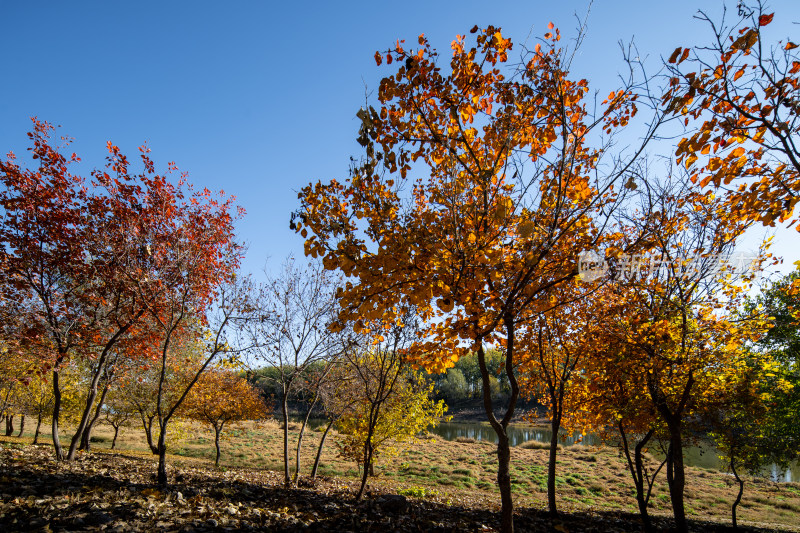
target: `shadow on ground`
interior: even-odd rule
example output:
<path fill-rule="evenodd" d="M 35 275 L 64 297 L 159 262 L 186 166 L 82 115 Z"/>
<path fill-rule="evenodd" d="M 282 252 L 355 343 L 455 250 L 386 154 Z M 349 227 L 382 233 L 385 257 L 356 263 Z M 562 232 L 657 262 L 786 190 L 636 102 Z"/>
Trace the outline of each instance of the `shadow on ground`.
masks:
<path fill-rule="evenodd" d="M 220 531 L 229 530 L 371 532 L 412 531 L 418 532 L 471 531 L 494 531 L 499 524 L 499 514 L 485 509 L 473 509 L 384 494 L 372 494 L 360 503 L 353 503 L 353 484 L 336 479 L 324 477 L 299 489 L 284 489 L 276 472 L 242 470 L 220 471 L 201 465 L 184 465 L 170 470 L 172 483 L 165 489 L 154 484 L 154 460 L 148 457 L 101 453 L 85 454 L 70 463 L 53 461 L 50 447 L 19 447 L 3 446 L 0 450 L 0 531 Z M 515 518 L 517 531 L 604 532 L 641 531 L 637 516 L 623 513 L 567 514 L 554 521 L 540 510 L 519 509 Z M 692 531 L 734 531 L 728 527 L 713 523 L 691 522 Z M 660 531 L 669 531 L 672 521 L 656 517 L 655 524 Z M 740 527 L 739 531 L 765 531 Z"/>

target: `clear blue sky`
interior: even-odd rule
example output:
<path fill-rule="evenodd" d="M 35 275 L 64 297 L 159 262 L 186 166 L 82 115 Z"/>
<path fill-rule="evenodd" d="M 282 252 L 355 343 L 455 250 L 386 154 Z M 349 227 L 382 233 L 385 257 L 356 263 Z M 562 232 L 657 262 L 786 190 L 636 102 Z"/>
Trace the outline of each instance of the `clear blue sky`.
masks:
<path fill-rule="evenodd" d="M 239 236 L 251 245 L 244 268 L 258 272 L 268 257 L 274 266 L 290 253 L 302 256 L 302 239 L 288 229 L 289 213 L 297 207 L 296 191 L 310 181 L 345 176 L 349 156 L 361 154 L 355 139 L 358 124 L 355 113 L 388 70 L 374 66 L 373 52 L 389 48 L 399 37 L 413 44 L 421 32 L 445 55 L 453 38 L 477 24 L 501 26 L 505 35 L 520 43 L 530 38 L 531 46 L 552 20 L 567 38 L 575 36 L 575 13 L 585 16 L 588 1 L 549 1 L 492 2 L 480 1 L 329 2 L 201 1 L 54 1 L 0 0 L 0 73 L 0 150 L 24 156 L 31 115 L 62 126 L 62 133 L 75 138 L 74 149 L 83 159 L 87 170 L 102 165 L 108 139 L 132 156 L 146 140 L 160 169 L 173 159 L 195 185 L 234 194 L 248 214 L 238 225 Z M 596 0 L 591 8 L 588 36 L 572 69 L 604 95 L 616 86 L 616 74 L 625 69 L 617 41 L 634 39 L 653 68 L 678 45 L 694 44 L 709 37 L 704 25 L 692 19 L 699 6 L 718 15 L 723 1 L 664 1 L 656 2 Z M 797 36 L 800 5 L 796 0 L 769 1 L 777 14 L 773 27 L 777 37 Z M 800 239 L 795 231 L 779 232 L 777 249 L 791 262 L 800 259 Z"/>

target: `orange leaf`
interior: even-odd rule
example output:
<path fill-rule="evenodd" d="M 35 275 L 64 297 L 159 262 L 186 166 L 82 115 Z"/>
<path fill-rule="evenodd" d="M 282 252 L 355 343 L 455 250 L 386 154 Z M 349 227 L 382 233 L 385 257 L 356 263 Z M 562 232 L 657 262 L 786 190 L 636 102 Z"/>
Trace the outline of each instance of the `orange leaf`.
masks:
<path fill-rule="evenodd" d="M 548 29 L 552 30 L 553 28 L 554 30 L 554 26 L 553 22 L 550 22 L 548 25 Z"/>
<path fill-rule="evenodd" d="M 683 48 L 679 47 L 678 48 L 677 47 L 669 58 L 668 62 L 671 63 L 675 63 L 680 54 Z"/>
<path fill-rule="evenodd" d="M 794 49 L 798 47 L 798 45 L 790 41 L 789 43 L 788 41 L 785 47 L 785 50 L 790 50 Z"/>
<path fill-rule="evenodd" d="M 773 12 L 772 14 L 766 15 L 761 15 L 759 18 L 759 26 L 763 26 L 768 25 L 772 21 L 774 14 Z"/>

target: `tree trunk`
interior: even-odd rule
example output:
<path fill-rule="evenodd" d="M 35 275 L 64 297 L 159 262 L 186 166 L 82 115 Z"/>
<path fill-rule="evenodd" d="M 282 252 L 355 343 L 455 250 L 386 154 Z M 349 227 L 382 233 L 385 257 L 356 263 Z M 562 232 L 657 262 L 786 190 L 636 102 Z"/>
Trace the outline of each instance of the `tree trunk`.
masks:
<path fill-rule="evenodd" d="M 643 522 L 645 531 L 649 532 L 653 530 L 652 518 L 649 515 L 648 507 L 652 486 L 658 473 L 665 463 L 663 461 L 654 474 L 652 480 L 647 475 L 644 468 L 643 451 L 645 445 L 652 435 L 652 431 L 648 433 L 646 438 L 641 441 L 635 446 L 634 455 L 635 466 L 639 480 L 637 487 L 637 503 Z M 647 494 L 644 491 L 644 483 L 646 479 L 648 486 Z"/>
<path fill-rule="evenodd" d="M 694 381 L 692 373 L 690 372 L 682 393 L 682 397 L 678 405 L 674 408 L 669 405 L 654 376 L 648 376 L 648 388 L 652 399 L 660 416 L 666 424 L 669 435 L 669 445 L 667 461 L 667 478 L 676 530 L 681 533 L 686 533 L 688 529 L 685 512 L 684 492 L 685 486 L 685 472 L 682 443 L 682 418 Z"/>
<path fill-rule="evenodd" d="M 111 446 L 111 449 L 114 450 L 115 448 L 116 443 L 120 427 L 120 425 L 115 425 L 114 428 L 114 435 Z"/>
<path fill-rule="evenodd" d="M 38 442 L 38 439 L 42 422 L 42 415 L 43 414 L 39 413 L 37 421 L 37 424 L 32 444 L 37 446 Z"/>
<path fill-rule="evenodd" d="M 284 386 L 283 391 L 282 407 L 283 425 L 283 441 L 284 463 L 284 484 L 287 489 L 290 485 L 289 461 L 288 428 L 289 423 L 288 412 L 288 387 Z"/>
<path fill-rule="evenodd" d="M 140 412 L 140 415 L 143 426 L 145 432 L 147 444 L 150 449 L 152 454 L 157 455 L 159 454 L 158 447 L 154 445 L 153 440 L 152 433 L 152 429 L 153 423 L 155 416 L 146 417 L 143 413 Z"/>
<path fill-rule="evenodd" d="M 215 436 L 215 444 L 216 454 L 215 463 L 215 467 L 219 467 L 220 453 L 220 434 L 222 429 L 222 425 L 214 424 Z"/>
<path fill-rule="evenodd" d="M 547 480 L 548 500 L 548 511 L 551 518 L 558 518 L 558 513 L 556 501 L 556 477 L 557 457 L 558 433 L 560 426 L 560 416 L 556 415 L 551 417 L 551 434 L 548 463 L 548 476 Z"/>
<path fill-rule="evenodd" d="M 667 462 L 667 477 L 675 523 L 677 531 L 684 533 L 688 531 L 688 525 L 686 521 L 684 499 L 685 477 L 682 448 L 682 438 L 680 428 L 680 424 L 673 421 L 668 427 L 670 434 L 669 459 Z"/>
<path fill-rule="evenodd" d="M 298 480 L 300 467 L 301 446 L 305 430 L 312 411 L 317 402 L 316 398 L 314 399 L 306 413 L 300 429 L 296 448 L 295 469 L 293 479 L 293 483 L 296 488 Z"/>
<path fill-rule="evenodd" d="M 731 456 L 730 463 L 731 470 L 739 486 L 738 494 L 734 502 L 733 502 L 731 511 L 732 515 L 732 524 L 733 528 L 738 528 L 737 519 L 737 508 L 742 498 L 744 485 L 744 481 L 740 478 L 736 470 L 735 465 L 735 461 Z"/>
<path fill-rule="evenodd" d="M 504 428 L 503 433 L 498 433 L 498 445 L 497 449 L 498 457 L 498 472 L 497 479 L 501 494 L 501 531 L 504 533 L 513 533 L 514 528 L 513 521 L 513 502 L 511 490 L 510 463 L 510 451 L 509 440 Z"/>
<path fill-rule="evenodd" d="M 5 436 L 12 436 L 12 435 L 14 431 L 13 421 L 14 415 L 9 414 L 6 418 L 6 423 Z"/>
<path fill-rule="evenodd" d="M 20 426 L 19 431 L 17 435 L 17 437 L 21 437 L 23 433 L 25 425 L 26 416 L 23 414 L 22 416 L 21 414 Z"/>
<path fill-rule="evenodd" d="M 513 375 L 513 366 L 508 372 L 508 367 L 512 366 L 508 356 L 509 350 L 513 355 L 513 328 L 507 346 L 507 373 L 511 387 L 511 396 L 509 400 L 509 407 L 502 421 L 498 421 L 493 412 L 493 404 L 489 379 L 489 372 L 486 366 L 484 349 L 482 343 L 482 339 L 478 339 L 478 360 L 481 373 L 484 408 L 488 419 L 498 438 L 497 450 L 498 462 L 497 481 L 501 496 L 501 533 L 513 533 L 514 529 L 513 514 L 513 501 L 511 492 L 510 461 L 510 447 L 506 428 L 513 414 L 519 390 Z"/>
<path fill-rule="evenodd" d="M 166 445 L 165 441 L 166 435 L 166 420 L 164 423 L 160 423 L 160 431 L 158 443 L 158 454 L 159 458 L 157 474 L 157 482 L 159 486 L 166 487 L 168 483 L 166 469 Z"/>
<path fill-rule="evenodd" d="M 364 447 L 364 454 L 362 478 L 359 490 L 355 498 L 356 502 L 360 501 L 365 491 L 370 468 L 372 462 L 373 450 L 372 439 L 374 432 L 375 423 L 372 422 L 374 416 L 377 421 L 377 414 L 374 413 L 374 404 L 371 409 L 368 433 Z"/>
<path fill-rule="evenodd" d="M 53 380 L 52 378 L 54 397 L 54 401 L 52 422 L 51 426 L 52 430 L 52 437 L 56 459 L 57 460 L 64 460 L 64 456 L 59 436 L 59 420 L 61 404 L 61 394 L 58 370 L 53 370 Z"/>
<path fill-rule="evenodd" d="M 102 392 L 99 400 L 96 405 L 94 414 L 87 424 L 82 435 L 79 450 L 89 451 L 91 444 L 91 434 L 96 423 L 102 413 L 102 409 L 109 389 L 108 382 Z"/>
<path fill-rule="evenodd" d="M 622 421 L 618 424 L 623 450 L 627 461 L 629 471 L 635 484 L 637 504 L 643 524 L 643 527 L 646 532 L 652 531 L 652 522 L 647 507 L 650 495 L 650 491 L 645 495 L 644 487 L 645 479 L 647 475 L 644 468 L 643 455 L 643 451 L 644 447 L 654 434 L 654 430 L 649 430 L 645 435 L 635 446 L 633 460 L 631 460 L 631 456 L 627 438 Z M 648 476 L 647 480 L 649 487 L 653 486 Z M 655 472 L 657 474 L 661 467 Z"/>
<path fill-rule="evenodd" d="M 318 467 L 321 457 L 321 455 L 327 435 L 329 431 L 334 423 L 334 419 L 331 419 L 322 435 L 313 466 L 310 476 L 311 480 L 315 479 L 317 473 Z"/>
<path fill-rule="evenodd" d="M 86 404 L 83 410 L 79 424 L 77 429 L 71 440 L 67 458 L 67 460 L 73 460 L 77 451 L 79 445 L 82 441 L 95 400 L 97 396 L 98 386 L 97 388 L 101 373 L 101 366 L 105 363 L 106 351 L 104 351 L 97 363 L 97 369 L 94 373 L 90 386 L 86 400 Z M 87 441 L 87 450 L 88 448 L 88 439 Z"/>

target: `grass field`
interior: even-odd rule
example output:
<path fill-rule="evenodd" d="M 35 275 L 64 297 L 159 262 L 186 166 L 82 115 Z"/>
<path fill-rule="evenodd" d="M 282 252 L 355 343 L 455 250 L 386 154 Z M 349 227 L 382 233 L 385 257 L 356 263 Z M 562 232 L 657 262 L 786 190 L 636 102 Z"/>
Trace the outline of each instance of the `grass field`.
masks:
<path fill-rule="evenodd" d="M 478 442 L 449 442 L 436 437 L 427 437 L 404 447 L 396 456 L 380 455 L 371 486 L 417 498 L 434 499 L 439 502 L 491 509 L 499 509 L 499 497 L 495 485 L 496 457 L 494 444 Z M 636 512 L 633 484 L 618 451 L 607 447 L 568 446 L 559 451 L 557 482 L 559 510 L 571 512 L 617 511 Z M 776 483 L 761 479 L 748 479 L 739 509 L 740 524 L 800 531 L 800 483 Z M 222 444 L 221 470 L 243 468 L 282 471 L 282 431 L 276 421 L 246 423 L 226 430 Z M 737 492 L 733 478 L 726 473 L 688 466 L 686 496 L 687 516 L 728 523 L 730 519 L 730 505 Z M 515 447 L 512 451 L 512 486 L 517 508 L 545 509 L 546 502 L 546 472 L 547 450 L 535 444 Z M 176 428 L 170 440 L 171 462 L 214 463 L 214 437 L 210 427 L 182 421 Z M 359 473 L 356 465 L 337 456 L 335 431 L 330 433 L 318 474 L 354 482 Z M 148 455 L 143 433 L 139 427 L 123 428 L 116 448 Z M 653 514 L 668 516 L 672 513 L 664 473 L 657 480 L 651 501 Z M 306 431 L 302 453 L 301 476 L 309 473 L 322 431 Z M 93 450 L 109 449 L 114 430 L 101 424 L 93 434 Z M 295 442 L 299 425 L 290 423 L 290 447 Z M 30 442 L 30 435 L 27 431 L 22 438 L 2 437 L 3 441 Z M 50 434 L 40 435 L 40 442 L 49 443 Z M 69 444 L 64 433 L 61 441 Z"/>

